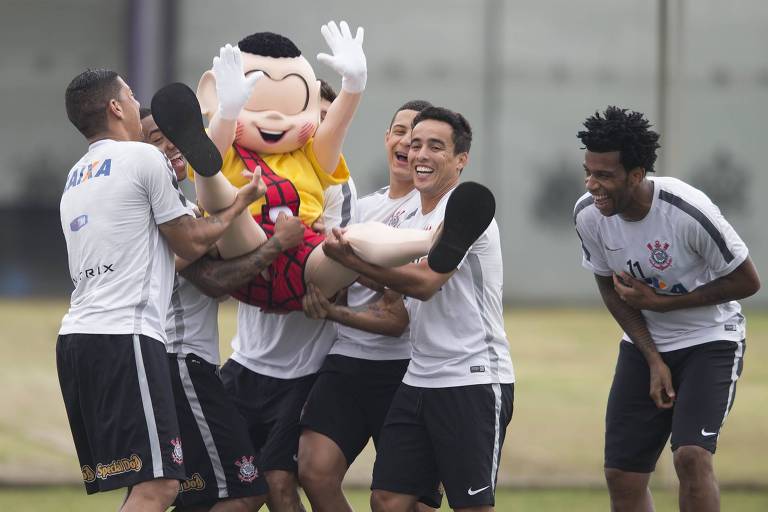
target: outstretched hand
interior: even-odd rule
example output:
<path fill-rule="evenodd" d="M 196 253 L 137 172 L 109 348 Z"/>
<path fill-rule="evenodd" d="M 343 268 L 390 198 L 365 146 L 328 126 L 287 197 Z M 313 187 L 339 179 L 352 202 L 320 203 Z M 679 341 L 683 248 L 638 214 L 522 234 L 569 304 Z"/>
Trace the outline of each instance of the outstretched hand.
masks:
<path fill-rule="evenodd" d="M 244 169 L 241 173 L 242 175 L 250 180 L 249 182 L 238 190 L 237 195 L 238 200 L 244 201 L 247 206 L 265 195 L 267 188 L 261 177 L 261 167 L 257 165 L 254 172 Z"/>
<path fill-rule="evenodd" d="M 338 27 L 333 20 L 321 27 L 321 32 L 333 55 L 321 53 L 316 56 L 319 61 L 329 66 L 342 76 L 342 90 L 352 93 L 361 93 L 365 88 L 367 80 L 367 67 L 366 58 L 362 47 L 364 36 L 364 28 L 358 27 L 354 39 L 346 21 L 341 21 Z"/>
<path fill-rule="evenodd" d="M 238 47 L 227 44 L 220 49 L 219 56 L 214 57 L 212 69 L 215 77 L 216 88 L 219 104 L 219 114 L 222 119 L 235 120 L 244 106 L 250 98 L 256 83 L 264 74 L 260 71 L 254 72 L 246 77 L 243 68 L 241 51 Z"/>

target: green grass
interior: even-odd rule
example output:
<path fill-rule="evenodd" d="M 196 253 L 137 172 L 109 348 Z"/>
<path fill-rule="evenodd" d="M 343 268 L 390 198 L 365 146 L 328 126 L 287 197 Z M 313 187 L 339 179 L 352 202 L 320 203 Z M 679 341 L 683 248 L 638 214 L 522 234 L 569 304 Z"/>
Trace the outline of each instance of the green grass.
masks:
<path fill-rule="evenodd" d="M 17 512 L 28 512 L 44 510 L 56 510 L 60 512 L 85 512 L 111 510 L 116 510 L 122 501 L 123 493 L 119 491 L 89 496 L 80 488 L 62 487 L 48 487 L 32 489 L 0 489 L 0 510 L 7 510 Z M 607 494 L 603 491 L 591 490 L 511 490 L 507 489 L 497 492 L 496 510 L 503 512 L 511 511 L 560 512 L 567 510 L 571 512 L 593 512 L 597 510 L 608 510 Z M 722 510 L 728 512 L 765 512 L 768 508 L 768 492 L 757 493 L 742 491 L 723 492 L 722 499 Z M 670 491 L 655 491 L 654 496 L 657 512 L 677 511 L 676 495 Z M 348 489 L 347 495 L 354 510 L 359 511 L 371 510 L 368 505 L 369 492 L 361 489 Z M 444 500 L 443 507 L 439 510 L 450 510 Z"/>
<path fill-rule="evenodd" d="M 500 470 L 500 486 L 529 487 L 583 487 L 602 488 L 602 446 L 604 407 L 615 361 L 619 329 L 603 309 L 507 309 L 506 324 L 517 376 L 515 410 L 505 443 Z M 0 482 L 48 484 L 77 483 L 80 475 L 56 377 L 54 346 L 60 320 L 68 305 L 63 301 L 0 301 L 0 476 Z M 765 405 L 768 386 L 768 312 L 750 311 L 744 374 L 739 384 L 734 408 L 721 437 L 715 462 L 717 474 L 724 487 L 768 487 L 768 409 Z M 552 492 L 515 491 L 502 493 L 499 510 L 543 510 L 547 500 L 567 501 L 569 510 L 605 510 L 605 495 L 593 491 Z M 7 505 L 3 501 L 19 495 L 21 500 L 47 500 L 65 507 L 82 492 L 58 488 L 44 492 L 0 489 L 0 510 L 39 510 L 49 508 L 42 502 L 30 509 Z M 222 356 L 227 357 L 235 323 L 235 307 L 231 302 L 222 306 L 220 322 Z M 765 494 L 728 494 L 724 497 L 737 503 L 722 510 L 768 510 Z M 349 481 L 363 488 L 369 485 L 373 456 L 370 446 L 350 470 Z M 661 489 L 671 489 L 676 484 L 668 449 L 664 452 L 652 484 Z M 673 510 L 674 496 L 660 493 L 659 499 L 667 502 Z M 85 507 L 102 499 L 113 499 L 110 495 L 87 499 Z M 362 493 L 359 507 L 365 511 L 366 493 Z M 73 504 L 71 510 L 89 510 Z"/>

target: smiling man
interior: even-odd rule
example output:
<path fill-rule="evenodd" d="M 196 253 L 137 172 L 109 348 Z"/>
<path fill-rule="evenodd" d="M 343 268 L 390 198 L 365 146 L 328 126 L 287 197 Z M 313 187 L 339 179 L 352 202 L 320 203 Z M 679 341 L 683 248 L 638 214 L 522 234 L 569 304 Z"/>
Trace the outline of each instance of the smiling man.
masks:
<path fill-rule="evenodd" d="M 674 177 L 647 177 L 654 169 L 659 136 L 642 114 L 613 106 L 587 119 L 578 135 L 586 149 L 584 160 L 586 192 L 575 205 L 574 220 L 583 248 L 583 266 L 594 273 L 604 303 L 624 331 L 606 413 L 605 470 L 613 511 L 653 511 L 653 503 L 647 483 L 670 433 L 675 467 L 680 483 L 680 511 L 719 511 L 719 494 L 712 463 L 719 433 L 733 403 L 745 348 L 745 321 L 737 300 L 755 294 L 761 285 L 745 244 L 706 195 Z"/>

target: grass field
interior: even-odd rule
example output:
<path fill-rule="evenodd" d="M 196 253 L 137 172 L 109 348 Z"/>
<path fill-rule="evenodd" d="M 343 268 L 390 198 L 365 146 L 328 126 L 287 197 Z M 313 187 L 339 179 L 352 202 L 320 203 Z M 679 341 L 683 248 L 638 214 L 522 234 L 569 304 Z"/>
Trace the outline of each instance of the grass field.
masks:
<path fill-rule="evenodd" d="M 523 487 L 602 487 L 602 442 L 604 406 L 615 360 L 619 331 L 607 313 L 599 309 L 507 309 L 506 324 L 517 376 L 514 416 L 510 425 L 500 467 L 500 486 Z M 9 484 L 71 484 L 79 481 L 79 472 L 58 386 L 54 358 L 55 336 L 67 304 L 63 301 L 0 301 L 0 481 Z M 723 488 L 768 488 L 768 410 L 765 406 L 768 386 L 768 313 L 748 311 L 748 338 L 744 373 L 739 384 L 734 409 L 721 437 L 715 464 Z M 605 510 L 605 495 L 598 491 L 553 492 L 512 491 L 501 494 L 499 510 L 564 510 L 567 502 L 568 510 Z M 45 510 L 44 500 L 51 500 L 59 510 L 91 510 L 80 504 L 81 489 L 59 488 L 42 491 L 0 489 L 0 510 Z M 724 511 L 768 510 L 768 493 L 728 493 L 724 498 Z M 349 482 L 364 488 L 368 485 L 373 455 L 369 448 L 350 470 Z M 220 322 L 223 355 L 227 357 L 234 326 L 234 304 L 228 303 L 222 307 Z M 661 490 L 674 488 L 674 476 L 668 449 L 660 462 L 653 483 Z M 658 496 L 672 507 L 658 510 L 674 510 L 674 496 L 663 493 Z M 367 492 L 360 492 L 360 510 L 366 510 Z M 119 501 L 119 495 L 87 500 L 95 505 L 99 499 Z M 548 499 L 561 504 L 544 508 Z"/>

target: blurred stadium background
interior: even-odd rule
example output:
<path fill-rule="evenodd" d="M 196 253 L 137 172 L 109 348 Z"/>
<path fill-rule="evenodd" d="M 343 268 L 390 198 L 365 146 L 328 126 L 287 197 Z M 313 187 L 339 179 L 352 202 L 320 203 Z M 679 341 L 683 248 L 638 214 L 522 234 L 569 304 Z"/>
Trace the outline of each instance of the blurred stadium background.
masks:
<path fill-rule="evenodd" d="M 58 214 L 58 202 L 66 173 L 86 148 L 82 139 L 65 117 L 63 97 L 67 82 L 86 67 L 109 67 L 120 71 L 145 105 L 158 87 L 175 80 L 194 87 L 220 46 L 266 29 L 291 37 L 315 66 L 316 73 L 338 88 L 340 81 L 333 71 L 315 62 L 314 55 L 326 49 L 318 27 L 332 18 L 365 27 L 369 85 L 344 148 L 360 194 L 370 192 L 387 181 L 382 139 L 393 110 L 408 99 L 422 98 L 464 113 L 475 128 L 475 137 L 466 178 L 483 182 L 496 192 L 504 247 L 508 332 L 519 376 L 518 407 L 511 428 L 501 482 L 523 486 L 600 486 L 602 409 L 610 380 L 618 331 L 601 308 L 592 277 L 580 268 L 579 244 L 572 230 L 571 209 L 583 189 L 580 147 L 575 135 L 585 117 L 611 103 L 646 112 L 662 133 L 662 150 L 657 173 L 687 180 L 711 196 L 747 242 L 758 269 L 767 268 L 768 248 L 764 219 L 768 218 L 768 175 L 763 171 L 765 118 L 768 113 L 768 2 L 756 0 L 723 3 L 715 0 L 441 0 L 362 2 L 353 0 L 281 1 L 229 0 L 1 0 L 0 15 L 0 104 L 8 122 L 0 126 L 0 225 L 4 240 L 0 257 L 0 384 L 0 483 L 76 482 L 78 477 L 52 362 L 55 333 L 71 289 Z M 743 301 L 751 313 L 746 370 L 720 457 L 735 469 L 724 478 L 729 485 L 765 489 L 768 485 L 768 417 L 762 408 L 768 389 L 768 374 L 760 366 L 768 352 L 758 344 L 768 342 L 767 293 Z M 554 454 L 547 434 L 574 424 L 591 439 L 561 438 L 562 453 Z M 224 352 L 234 323 L 230 309 L 223 310 Z M 671 466 L 660 465 L 660 482 L 672 483 Z M 358 481 L 365 485 L 368 470 L 360 469 Z"/>

